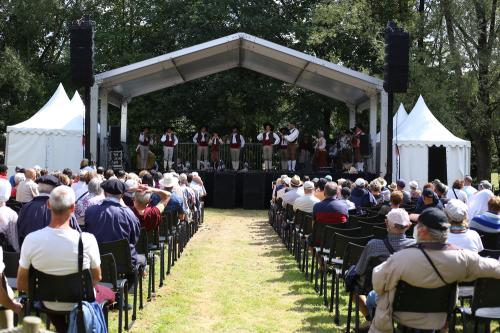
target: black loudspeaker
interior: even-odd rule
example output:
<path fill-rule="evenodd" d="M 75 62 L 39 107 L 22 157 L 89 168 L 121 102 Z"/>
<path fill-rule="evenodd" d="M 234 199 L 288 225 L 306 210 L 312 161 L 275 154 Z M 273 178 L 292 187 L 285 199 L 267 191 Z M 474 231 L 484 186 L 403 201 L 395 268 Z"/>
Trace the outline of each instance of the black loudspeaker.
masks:
<path fill-rule="evenodd" d="M 360 151 L 362 156 L 365 156 L 370 155 L 370 140 L 369 135 L 365 134 L 364 134 L 360 136 Z"/>
<path fill-rule="evenodd" d="M 232 209 L 235 207 L 236 199 L 236 175 L 233 173 L 215 173 L 214 179 L 214 183 L 213 206 L 216 208 Z"/>
<path fill-rule="evenodd" d="M 110 126 L 109 145 L 112 148 L 119 148 L 123 147 L 121 145 L 120 134 L 121 136 L 120 130 L 120 126 Z"/>
<path fill-rule="evenodd" d="M 243 209 L 265 209 L 265 201 L 266 193 L 265 188 L 266 178 L 266 174 L 262 173 L 248 173 L 243 175 Z M 268 185 L 271 186 L 271 184 Z"/>
<path fill-rule="evenodd" d="M 91 87 L 94 83 L 94 45 L 95 23 L 87 18 L 84 20 L 73 23 L 70 27 L 70 61 L 72 80 L 75 85 L 79 87 Z"/>
<path fill-rule="evenodd" d="M 410 43 L 409 34 L 396 26 L 394 22 L 389 22 L 388 26 L 386 29 L 384 38 L 385 42 L 384 79 L 384 89 L 390 93 L 398 93 L 407 92 L 409 67 L 409 51 Z"/>

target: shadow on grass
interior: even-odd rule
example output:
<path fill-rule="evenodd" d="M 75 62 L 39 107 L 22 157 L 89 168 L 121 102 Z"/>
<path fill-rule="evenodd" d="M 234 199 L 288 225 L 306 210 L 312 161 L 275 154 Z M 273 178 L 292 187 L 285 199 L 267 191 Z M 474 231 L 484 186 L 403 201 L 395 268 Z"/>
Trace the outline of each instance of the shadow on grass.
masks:
<path fill-rule="evenodd" d="M 337 326 L 333 323 L 333 314 L 329 313 L 324 313 L 329 310 L 323 305 L 323 297 L 316 293 L 314 289 L 314 283 L 310 283 L 306 278 L 303 272 L 299 270 L 298 265 L 292 256 L 274 230 L 267 221 L 258 221 L 250 226 L 251 234 L 253 241 L 250 245 L 263 246 L 267 247 L 264 256 L 269 257 L 274 257 L 281 272 L 281 277 L 266 281 L 270 283 L 285 283 L 289 285 L 289 291 L 286 295 L 300 296 L 289 311 L 299 312 L 305 315 L 304 323 L 303 327 L 297 329 L 296 332 L 314 332 L 323 333 L 337 331 L 341 332 L 341 328 Z M 340 303 L 341 323 L 346 324 L 346 299 L 341 296 Z"/>

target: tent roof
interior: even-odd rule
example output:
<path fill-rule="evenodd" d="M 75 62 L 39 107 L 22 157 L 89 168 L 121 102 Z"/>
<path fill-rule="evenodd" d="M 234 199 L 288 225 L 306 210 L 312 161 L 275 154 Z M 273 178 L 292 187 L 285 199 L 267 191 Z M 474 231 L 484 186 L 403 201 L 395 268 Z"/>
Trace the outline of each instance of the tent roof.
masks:
<path fill-rule="evenodd" d="M 405 109 L 403 103 L 400 103 L 400 105 L 396 113 L 393 117 L 393 128 L 395 132 L 396 128 L 398 129 L 398 133 L 400 129 L 405 120 L 408 118 L 408 114 Z"/>
<path fill-rule="evenodd" d="M 470 147 L 470 142 L 459 138 L 454 135 L 436 119 L 427 106 L 422 96 L 420 96 L 417 102 L 407 118 L 399 128 L 397 137 L 394 138 L 398 145 L 423 145 L 430 146 L 434 145 L 439 146 L 466 146 Z"/>
<path fill-rule="evenodd" d="M 18 124 L 7 127 L 7 133 L 21 133 L 40 134 L 49 132 L 52 134 L 62 135 L 77 132 L 81 134 L 83 130 L 83 114 L 78 114 L 75 105 L 79 102 L 74 98 L 75 102 L 73 104 L 69 99 L 61 82 L 56 91 L 50 99 L 40 110 L 27 120 Z M 82 103 L 80 98 L 80 103 Z"/>
<path fill-rule="evenodd" d="M 347 103 L 354 106 L 369 100 L 369 93 L 383 90 L 383 81 L 376 78 L 312 56 L 265 40 L 245 33 L 237 33 L 231 35 L 112 70 L 96 75 L 96 83 L 109 91 L 110 97 L 119 100 L 125 100 L 182 83 L 236 67 L 243 67 Z"/>

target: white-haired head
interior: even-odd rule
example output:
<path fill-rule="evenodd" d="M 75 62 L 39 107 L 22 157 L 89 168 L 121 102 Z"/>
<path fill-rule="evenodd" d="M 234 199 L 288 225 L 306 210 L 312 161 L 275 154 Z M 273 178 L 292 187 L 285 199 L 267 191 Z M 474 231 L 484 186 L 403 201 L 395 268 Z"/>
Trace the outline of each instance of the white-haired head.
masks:
<path fill-rule="evenodd" d="M 61 185 L 53 189 L 50 195 L 49 199 L 49 203 L 52 214 L 57 215 L 67 213 L 70 209 L 74 208 L 75 202 L 75 195 L 73 189 L 65 185 Z"/>
<path fill-rule="evenodd" d="M 88 192 L 94 195 L 99 195 L 103 194 L 103 191 L 100 185 L 102 182 L 102 180 L 98 177 L 94 178 L 92 178 L 88 184 Z"/>
<path fill-rule="evenodd" d="M 26 180 L 26 177 L 24 173 L 16 173 L 14 177 L 14 181 L 16 186 L 21 182 Z"/>

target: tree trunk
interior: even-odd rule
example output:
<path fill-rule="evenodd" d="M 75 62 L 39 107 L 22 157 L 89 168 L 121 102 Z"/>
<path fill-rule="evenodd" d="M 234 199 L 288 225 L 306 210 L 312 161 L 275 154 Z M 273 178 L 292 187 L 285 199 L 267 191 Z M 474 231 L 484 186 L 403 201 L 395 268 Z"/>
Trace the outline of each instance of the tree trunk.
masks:
<path fill-rule="evenodd" d="M 331 122 L 332 110 L 328 108 L 324 109 L 323 110 L 323 122 L 324 126 L 323 131 L 324 129 L 325 138 L 328 139 L 330 138 L 331 130 Z"/>
<path fill-rule="evenodd" d="M 489 180 L 491 177 L 491 135 L 486 136 L 482 136 L 474 140 L 474 144 L 476 153 L 476 165 L 477 179 L 478 181 L 486 179 Z"/>

